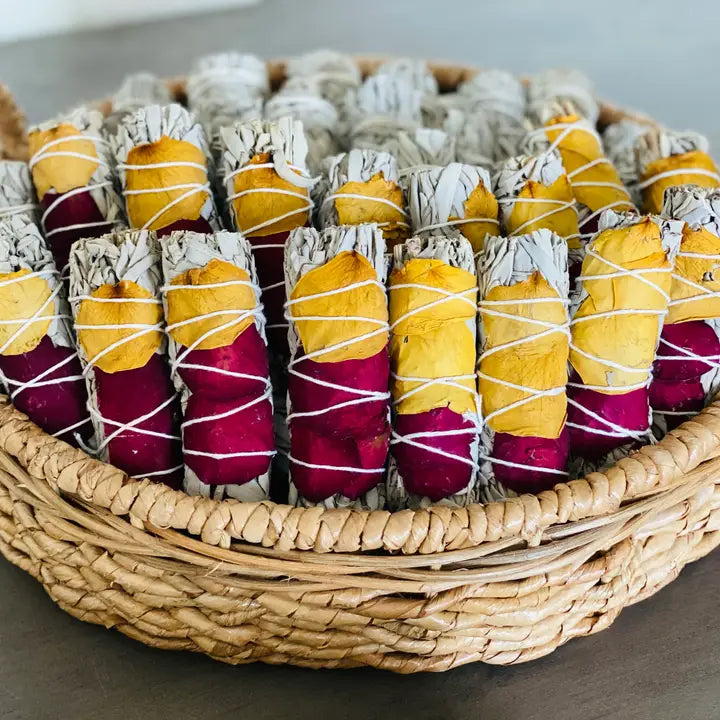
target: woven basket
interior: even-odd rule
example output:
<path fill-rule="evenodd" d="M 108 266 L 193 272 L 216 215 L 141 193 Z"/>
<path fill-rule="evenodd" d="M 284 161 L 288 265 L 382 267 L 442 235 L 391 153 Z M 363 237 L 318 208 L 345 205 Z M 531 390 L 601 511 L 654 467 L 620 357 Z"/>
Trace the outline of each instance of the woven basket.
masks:
<path fill-rule="evenodd" d="M 444 507 L 402 512 L 305 509 L 270 503 L 244 503 L 187 496 L 157 483 L 130 480 L 124 474 L 45 434 L 0 397 L 0 552 L 38 579 L 56 604 L 78 619 L 112 628 L 153 647 L 201 652 L 230 664 L 258 661 L 322 668 L 369 666 L 403 672 L 442 671 L 474 660 L 507 665 L 543 656 L 573 637 L 592 634 L 609 626 L 625 606 L 648 597 L 675 578 L 686 563 L 702 557 L 720 543 L 720 400 L 653 446 L 644 447 L 609 470 L 533 495 L 459 509 Z M 438 67 L 436 72 L 442 88 L 452 87 L 473 72 L 464 68 Z M 606 105 L 602 120 L 611 122 L 624 114 Z M 276 82 L 282 75 L 281 63 L 270 67 Z"/>

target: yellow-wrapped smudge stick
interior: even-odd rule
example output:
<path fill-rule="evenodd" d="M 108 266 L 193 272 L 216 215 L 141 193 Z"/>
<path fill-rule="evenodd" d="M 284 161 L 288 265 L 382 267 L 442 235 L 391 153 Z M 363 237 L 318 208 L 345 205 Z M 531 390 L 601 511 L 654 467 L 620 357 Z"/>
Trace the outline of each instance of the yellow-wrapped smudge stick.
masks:
<path fill-rule="evenodd" d="M 587 247 L 579 279 L 580 285 L 571 309 L 571 342 L 570 359 L 572 374 L 568 393 L 571 448 L 574 454 L 584 458 L 598 458 L 629 441 L 642 439 L 649 431 L 648 387 L 661 329 L 667 313 L 672 281 L 671 273 L 681 239 L 681 222 L 652 216 L 620 215 L 607 211 L 601 216 L 600 231 Z"/>
<path fill-rule="evenodd" d="M 580 236 L 576 206 L 573 190 L 558 153 L 553 151 L 535 156 L 520 156 L 509 159 L 503 163 L 495 178 L 495 194 L 499 207 L 501 230 L 509 237 L 527 234 L 539 229 L 548 229 L 564 239 L 571 249 L 580 248 Z"/>
<path fill-rule="evenodd" d="M 676 186 L 666 190 L 663 216 L 683 222 L 681 242 L 673 270 L 668 313 L 663 329 L 653 370 L 653 380 L 650 390 L 650 401 L 658 431 L 671 429 L 698 412 L 717 393 L 720 362 L 720 340 L 718 336 L 720 311 L 720 190 L 688 186 Z"/>
<path fill-rule="evenodd" d="M 362 223 L 378 223 L 389 249 L 409 236 L 409 229 L 403 193 L 399 183 L 397 165 L 393 156 L 384 151 L 354 149 L 349 152 L 335 156 L 330 163 L 324 183 L 319 212 L 319 221 L 323 228 L 335 225 L 356 225 Z"/>
<path fill-rule="evenodd" d="M 493 193 L 489 173 L 481 167 L 459 163 L 452 163 L 444 167 L 424 168 L 410 173 L 408 205 L 413 232 L 421 238 L 446 234 L 449 230 L 456 229 L 469 240 L 476 255 L 483 250 L 486 235 L 498 235 L 498 203 Z"/>
<path fill-rule="evenodd" d="M 569 340 L 568 317 L 568 254 L 566 242 L 556 234 L 544 229 L 510 238 L 488 237 L 485 251 L 478 264 L 479 293 L 479 357 L 477 371 L 485 426 L 483 430 L 481 475 L 490 492 L 508 489 L 518 492 L 533 492 L 550 487 L 564 478 L 568 449 L 565 427 L 567 408 L 566 392 Z"/>
<path fill-rule="evenodd" d="M 20 214 L 0 219 L 0 375 L 4 389 L 13 405 L 49 434 L 77 446 L 81 441 L 88 442 L 92 435 L 92 426 L 87 408 L 86 388 L 75 346 L 64 287 L 49 248 L 38 227 Z"/>
<path fill-rule="evenodd" d="M 476 309 L 477 287 L 472 247 L 466 238 L 455 231 L 445 237 L 413 238 L 395 249 L 393 270 L 389 278 L 391 386 L 394 412 L 393 416 L 392 463 L 389 478 L 389 496 L 396 507 L 408 504 L 408 496 L 436 500 L 450 497 L 463 504 L 477 498 L 475 485 L 479 423 L 479 411 L 474 370 L 476 355 Z"/>
<path fill-rule="evenodd" d="M 290 295 L 288 302 L 290 360 L 289 364 L 290 502 L 306 505 L 321 503 L 327 507 L 352 505 L 376 510 L 384 505 L 384 474 L 390 438 L 389 410 L 388 305 L 385 282 L 387 272 L 386 247 L 381 231 L 375 224 L 332 226 L 320 232 L 312 228 L 298 228 L 289 235 L 285 258 L 285 276 Z"/>
<path fill-rule="evenodd" d="M 636 209 L 614 166 L 605 155 L 599 135 L 590 122 L 578 114 L 571 103 L 560 103 L 554 102 L 542 111 L 540 116 L 550 116 L 541 126 L 530 132 L 526 140 L 527 147 L 535 153 L 554 149 L 559 153 L 578 205 L 579 224 L 581 233 L 588 240 L 597 229 L 600 214 L 608 208 L 617 212 L 632 211 Z"/>
<path fill-rule="evenodd" d="M 183 487 L 188 494 L 210 496 L 218 500 L 228 496 L 247 502 L 267 500 L 269 495 L 269 469 L 275 450 L 272 404 L 264 323 L 252 253 L 248 241 L 238 233 L 222 231 L 212 234 L 202 234 L 190 231 L 175 231 L 162 241 L 163 297 L 173 385 L 180 391 L 183 416 L 182 433 L 184 468 Z"/>
<path fill-rule="evenodd" d="M 62 272 L 66 268 L 72 243 L 81 238 L 98 236 L 124 224 L 121 200 L 114 189 L 112 156 L 103 126 L 103 117 L 100 112 L 81 107 L 30 129 L 28 140 L 30 156 L 29 167 L 41 209 L 40 225 L 58 267 Z"/>
<path fill-rule="evenodd" d="M 289 233 L 294 229 L 309 224 L 313 207 L 309 192 L 315 181 L 310 177 L 306 166 L 307 144 L 301 123 L 286 116 L 277 122 L 255 120 L 240 122 L 221 130 L 223 153 L 222 172 L 230 217 L 234 229 L 242 233 L 250 240 L 257 269 L 268 326 L 268 339 L 271 350 L 283 354 L 287 352 L 287 323 L 284 317 L 284 303 L 286 299 L 283 272 L 283 248 Z"/>
<path fill-rule="evenodd" d="M 211 232 L 220 228 L 211 188 L 209 151 L 203 128 L 186 109 L 177 104 L 144 106 L 123 118 L 119 125 L 117 140 L 117 164 L 129 222 L 132 228 L 159 231 L 162 236 L 176 229 L 191 229 L 200 232 Z"/>
<path fill-rule="evenodd" d="M 156 235 L 148 231 L 125 231 L 87 239 L 74 243 L 70 258 L 70 292 L 78 340 L 78 352 L 87 379 L 89 407 L 99 444 L 98 455 L 134 477 L 148 477 L 178 488 L 183 473 L 179 421 L 179 405 L 167 363 L 164 318 L 160 293 L 162 283 L 159 245 Z"/>
<path fill-rule="evenodd" d="M 717 167 L 708 153 L 709 144 L 706 137 L 693 132 L 680 132 L 662 129 L 655 129 L 640 137 L 636 145 L 636 157 L 638 165 L 639 188 L 642 192 L 643 208 L 644 212 L 659 214 L 663 209 L 665 189 L 679 185 L 694 185 L 706 188 L 715 188 L 720 186 L 720 175 Z"/>

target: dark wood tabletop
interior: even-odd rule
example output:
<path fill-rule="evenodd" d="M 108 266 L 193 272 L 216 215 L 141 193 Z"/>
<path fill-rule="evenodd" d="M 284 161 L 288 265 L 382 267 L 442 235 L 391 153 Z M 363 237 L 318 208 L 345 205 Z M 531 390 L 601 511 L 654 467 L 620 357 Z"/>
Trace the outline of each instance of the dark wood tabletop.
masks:
<path fill-rule="evenodd" d="M 256 665 L 232 668 L 192 654 L 154 651 L 112 632 L 78 622 L 57 609 L 36 581 L 0 558 L 0 717 L 4 720 L 103 720 L 269 718 L 393 719 L 582 720 L 717 720 L 720 716 L 720 551 L 685 569 L 678 580 L 649 600 L 625 610 L 611 628 L 593 637 L 574 640 L 543 660 L 510 668 L 473 665 L 442 674 L 404 677 L 371 670 L 322 672 Z M 595 79 L 600 96 L 644 110 L 669 125 L 698 129 L 720 144 L 720 66 L 716 33 L 702 33 L 704 27 L 717 26 L 719 6 L 707 0 L 637 2 L 606 0 L 600 4 L 557 0 L 472 3 L 467 0 L 269 0 L 244 10 L 23 42 L 0 47 L 0 80 L 12 87 L 31 120 L 40 121 L 78 101 L 106 96 L 129 71 L 150 70 L 167 76 L 185 73 L 195 55 L 233 47 L 273 58 L 325 46 L 366 54 L 403 53 L 526 72 L 550 66 L 577 66 Z"/>

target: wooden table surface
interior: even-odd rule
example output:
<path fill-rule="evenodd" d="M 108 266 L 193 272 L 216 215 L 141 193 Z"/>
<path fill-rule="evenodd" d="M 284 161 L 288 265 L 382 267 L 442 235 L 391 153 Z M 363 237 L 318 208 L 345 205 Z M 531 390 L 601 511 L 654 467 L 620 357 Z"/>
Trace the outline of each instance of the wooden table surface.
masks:
<path fill-rule="evenodd" d="M 151 650 L 105 629 L 82 624 L 59 611 L 32 578 L 0 559 L 0 717 L 4 720 L 111 720 L 249 717 L 255 720 L 270 718 L 395 719 L 584 720 L 718 720 L 720 709 L 720 551 L 684 570 L 679 579 L 650 600 L 625 610 L 611 629 L 593 637 L 573 641 L 545 659 L 512 668 L 472 665 L 443 674 L 402 677 L 370 670 L 322 672 L 256 665 L 232 668 L 195 655 Z M 718 7 L 710 0 L 635 2 L 606 0 L 600 5 L 560 0 L 471 3 L 465 0 L 362 0 L 268 0 L 260 6 L 238 11 L 0 46 L 0 80 L 11 85 L 32 121 L 39 121 L 80 100 L 105 96 L 127 72 L 147 69 L 166 75 L 184 74 L 195 55 L 234 47 L 274 58 L 328 45 L 351 52 L 377 54 L 392 51 L 527 72 L 547 66 L 576 66 L 594 78 L 601 96 L 645 110 L 667 124 L 698 129 L 720 144 L 717 35 L 699 29 L 717 24 Z"/>

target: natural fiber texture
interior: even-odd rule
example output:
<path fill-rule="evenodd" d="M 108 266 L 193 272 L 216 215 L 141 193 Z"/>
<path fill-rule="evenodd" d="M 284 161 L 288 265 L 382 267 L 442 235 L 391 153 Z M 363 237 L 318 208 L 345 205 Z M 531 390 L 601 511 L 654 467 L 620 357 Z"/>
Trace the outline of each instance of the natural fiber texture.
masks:
<path fill-rule="evenodd" d="M 79 619 L 113 628 L 156 648 L 194 650 L 231 664 L 258 661 L 317 667 L 373 666 L 400 672 L 439 671 L 473 661 L 507 664 L 536 659 L 573 637 L 594 633 L 609 626 L 623 607 L 647 597 L 675 578 L 683 566 L 720 545 L 720 400 L 652 446 L 639 449 L 610 469 L 538 494 L 462 508 L 437 507 L 397 512 L 307 508 L 192 497 L 158 484 L 131 479 L 44 433 L 0 398 L 0 552 L 38 579 L 59 606 Z M 449 88 L 472 73 L 461 68 L 437 68 L 440 87 Z M 621 116 L 605 107 L 606 120 Z M 279 70 L 270 65 L 271 77 L 276 84 Z"/>
<path fill-rule="evenodd" d="M 17 106 L 9 89 L 0 82 L 0 159 L 19 160 L 28 160 L 28 153 L 27 134 L 25 117 Z"/>

